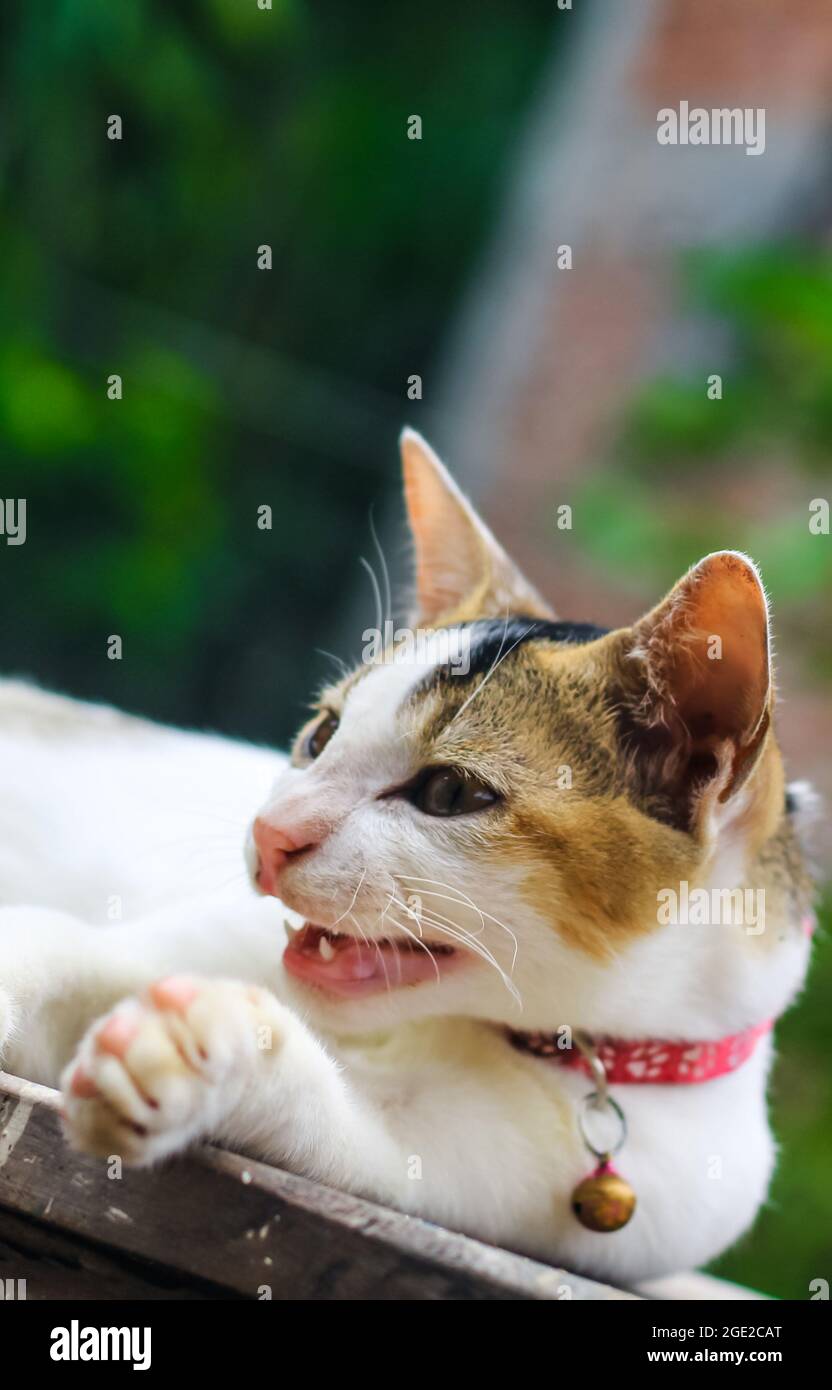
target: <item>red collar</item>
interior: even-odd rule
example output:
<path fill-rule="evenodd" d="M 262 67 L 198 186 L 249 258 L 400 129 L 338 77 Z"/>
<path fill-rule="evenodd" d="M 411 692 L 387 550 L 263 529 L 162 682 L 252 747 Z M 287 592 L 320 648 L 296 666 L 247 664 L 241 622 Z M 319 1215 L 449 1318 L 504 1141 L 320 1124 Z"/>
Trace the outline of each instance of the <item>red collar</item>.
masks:
<path fill-rule="evenodd" d="M 771 1019 L 716 1041 L 680 1042 L 657 1039 L 630 1040 L 599 1036 L 592 1041 L 596 1054 L 603 1065 L 607 1084 L 690 1084 L 707 1081 L 733 1072 L 751 1056 L 759 1039 L 772 1029 L 775 1020 Z M 578 1047 L 572 1044 L 568 1033 L 522 1032 L 508 1029 L 507 1034 L 512 1045 L 525 1052 L 593 1076 L 592 1068 Z M 804 935 L 811 938 L 816 926 L 815 914 L 811 912 L 802 915 L 800 924 Z"/>
<path fill-rule="evenodd" d="M 714 1042 L 681 1042 L 652 1039 L 636 1040 L 599 1037 L 593 1039 L 593 1046 L 604 1067 L 608 1084 L 689 1084 L 707 1081 L 734 1071 L 750 1057 L 759 1039 L 773 1027 L 773 1020 L 769 1020 Z M 563 1046 L 564 1035 L 509 1030 L 509 1040 L 517 1049 L 592 1076 L 591 1068 L 577 1046 Z"/>

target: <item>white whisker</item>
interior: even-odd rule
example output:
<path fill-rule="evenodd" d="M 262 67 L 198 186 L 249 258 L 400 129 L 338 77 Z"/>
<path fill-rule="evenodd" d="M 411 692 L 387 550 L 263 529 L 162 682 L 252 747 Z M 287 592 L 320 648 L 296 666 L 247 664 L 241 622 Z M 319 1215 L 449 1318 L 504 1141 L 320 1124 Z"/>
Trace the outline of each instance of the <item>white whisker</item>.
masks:
<path fill-rule="evenodd" d="M 342 679 L 346 678 L 350 673 L 350 668 L 344 660 L 335 654 L 319 647 L 314 650 L 319 654 L 331 660 L 339 667 L 340 673 Z"/>
<path fill-rule="evenodd" d="M 385 556 L 378 537 L 371 511 L 369 520 L 372 537 L 381 565 L 384 580 L 385 602 L 385 618 L 392 621 L 391 589 L 388 568 Z"/>
<path fill-rule="evenodd" d="M 356 928 L 364 944 L 368 945 L 372 944 L 366 933 L 351 911 L 349 914 L 350 919 Z"/>
<path fill-rule="evenodd" d="M 347 909 L 335 921 L 329 929 L 330 931 L 348 915 L 350 916 L 358 895 L 366 877 L 367 870 L 365 866 L 361 878 L 356 888 L 351 901 Z"/>
<path fill-rule="evenodd" d="M 497 656 L 483 679 L 475 688 L 452 717 L 447 726 L 448 727 L 459 717 L 481 691 L 495 672 L 498 667 L 525 638 L 534 629 L 532 624 L 503 654 L 502 649 L 502 643 L 505 639 L 508 622 L 508 615 L 506 615 L 503 638 Z"/>
<path fill-rule="evenodd" d="M 522 1008 L 522 1002 L 519 992 L 510 977 L 500 965 L 489 949 L 482 944 L 477 938 L 466 933 L 464 929 L 454 926 L 444 926 L 434 920 L 427 913 L 427 920 L 437 931 L 471 950 L 495 969 L 508 991 Z M 398 906 L 408 908 L 398 899 L 394 899 Z"/>
<path fill-rule="evenodd" d="M 376 605 L 376 626 L 379 633 L 383 633 L 383 611 L 382 606 L 381 593 L 375 573 L 369 562 L 362 556 L 360 562 L 369 574 L 373 587 Z"/>
<path fill-rule="evenodd" d="M 389 920 L 426 952 L 430 959 L 436 975 L 437 983 L 441 982 L 441 977 L 438 965 L 435 958 L 425 943 L 418 938 L 415 934 L 396 919 L 391 917 Z M 401 966 L 399 961 L 399 975 L 401 975 Z"/>
<path fill-rule="evenodd" d="M 435 896 L 443 898 L 447 901 L 469 906 L 476 912 L 484 926 L 484 919 L 486 918 L 505 931 L 512 941 L 513 948 L 512 971 L 515 967 L 518 951 L 518 944 L 516 936 L 511 929 L 498 919 L 478 906 L 463 890 L 456 888 L 441 881 L 414 875 L 399 874 L 398 879 L 437 885 L 461 896 L 455 899 L 447 894 L 432 892 L 428 889 L 419 889 L 424 896 Z"/>

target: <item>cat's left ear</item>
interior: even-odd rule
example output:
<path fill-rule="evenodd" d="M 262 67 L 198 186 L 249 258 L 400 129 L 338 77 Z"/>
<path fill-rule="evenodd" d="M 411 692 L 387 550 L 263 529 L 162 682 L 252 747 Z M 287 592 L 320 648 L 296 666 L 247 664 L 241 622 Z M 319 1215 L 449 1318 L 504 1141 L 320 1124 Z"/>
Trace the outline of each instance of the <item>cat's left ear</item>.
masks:
<path fill-rule="evenodd" d="M 689 792 L 712 785 L 718 803 L 726 802 L 744 783 L 759 759 L 770 727 L 773 702 L 768 607 L 762 583 L 753 562 L 739 552 L 723 551 L 706 556 L 683 577 L 662 603 L 625 634 L 625 685 L 629 687 L 636 745 L 652 749 L 654 763 L 661 763 L 667 789 L 682 803 Z"/>
<path fill-rule="evenodd" d="M 554 613 L 519 571 L 455 483 L 438 457 L 419 433 L 407 427 L 400 438 L 406 504 L 415 546 L 416 572 L 416 600 L 414 620 L 429 626 L 475 619 L 519 614 L 548 619 L 554 618 Z"/>

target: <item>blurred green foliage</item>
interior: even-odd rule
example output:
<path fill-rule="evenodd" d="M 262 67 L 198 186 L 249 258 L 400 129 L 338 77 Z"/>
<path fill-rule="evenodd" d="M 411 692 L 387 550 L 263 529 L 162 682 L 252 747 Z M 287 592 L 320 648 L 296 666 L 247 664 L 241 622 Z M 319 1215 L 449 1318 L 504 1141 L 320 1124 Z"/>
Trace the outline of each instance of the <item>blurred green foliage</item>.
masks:
<path fill-rule="evenodd" d="M 820 914 L 813 964 L 806 989 L 795 1008 L 776 1026 L 776 1057 L 770 1091 L 772 1125 L 781 1151 L 768 1201 L 749 1233 L 712 1266 L 712 1273 L 780 1298 L 803 1300 L 810 1298 L 810 1282 L 819 1278 L 829 1280 L 832 1269 L 832 1192 L 830 1188 L 830 1120 L 832 1116 L 832 1082 L 829 1075 L 830 1037 L 829 999 L 832 994 L 832 899 L 828 893 Z"/>
<path fill-rule="evenodd" d="M 753 464 L 780 449 L 805 473 L 828 477 L 828 443 L 832 419 L 832 255 L 801 245 L 783 244 L 730 252 L 690 254 L 686 268 L 689 299 L 723 320 L 730 329 L 730 386 L 716 411 L 698 381 L 658 380 L 647 388 L 632 410 L 629 445 L 632 464 L 644 476 L 653 476 L 668 463 L 716 469 L 729 450 L 737 450 Z"/>
<path fill-rule="evenodd" d="M 395 438 L 405 420 L 419 424 L 438 394 L 435 367 L 443 333 L 488 228 L 516 131 L 551 43 L 553 20 L 549 1 L 402 5 L 275 0 L 267 12 L 250 0 L 52 0 L 47 5 L 7 4 L 0 19 L 0 174 L 3 190 L 0 302 L 0 418 L 4 496 L 27 498 L 29 539 L 24 547 L 0 547 L 0 573 L 5 589 L 3 669 L 160 717 L 282 742 L 290 735 L 312 690 L 328 672 L 315 647 L 358 647 L 358 634 L 343 634 L 345 604 L 363 580 L 357 557 L 369 545 L 369 510 L 398 486 Z M 407 376 L 423 375 L 425 401 L 406 399 Z M 123 636 L 124 660 L 107 661 L 106 638 Z M 257 270 L 257 247 L 272 246 L 273 270 Z M 123 377 L 123 400 L 107 399 L 107 377 Z M 423 140 L 406 139 L 407 117 L 423 119 Z M 256 529 L 260 505 L 273 507 L 273 530 Z M 122 118 L 122 140 L 107 139 L 108 116 Z"/>
<path fill-rule="evenodd" d="M 802 642 L 807 678 L 822 684 L 832 678 L 827 616 L 832 590 L 832 544 L 808 531 L 810 500 L 828 496 L 830 436 L 832 432 L 832 256 L 804 245 L 785 244 L 723 252 L 690 253 L 680 268 L 687 304 L 722 332 L 695 370 L 658 376 L 638 391 L 631 403 L 624 428 L 606 465 L 588 477 L 576 504 L 593 516 L 592 528 L 583 528 L 580 540 L 597 564 L 617 575 L 651 575 L 657 589 L 671 586 L 683 566 L 718 548 L 740 548 L 755 558 L 776 601 L 779 624 Z M 705 384 L 712 371 L 723 375 L 723 399 L 709 400 Z"/>

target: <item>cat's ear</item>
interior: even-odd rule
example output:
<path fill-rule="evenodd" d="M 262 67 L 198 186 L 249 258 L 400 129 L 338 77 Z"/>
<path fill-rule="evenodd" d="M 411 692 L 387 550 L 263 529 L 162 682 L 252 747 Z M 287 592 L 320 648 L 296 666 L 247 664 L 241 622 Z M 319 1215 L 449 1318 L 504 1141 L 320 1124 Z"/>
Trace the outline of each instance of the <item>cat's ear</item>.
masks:
<path fill-rule="evenodd" d="M 669 795 L 678 797 L 678 806 L 690 805 L 707 786 L 713 790 L 715 803 L 724 803 L 742 787 L 760 757 L 770 725 L 773 700 L 768 612 L 765 593 L 754 563 L 738 552 L 724 551 L 706 556 L 677 583 L 666 599 L 623 636 L 623 670 L 629 717 L 629 734 L 635 749 L 653 760 L 653 777 L 658 773 Z"/>
<path fill-rule="evenodd" d="M 404 430 L 400 440 L 406 505 L 415 547 L 416 575 L 415 619 L 429 626 L 514 613 L 549 619 L 555 614 L 508 557 L 422 436 L 410 428 Z"/>

